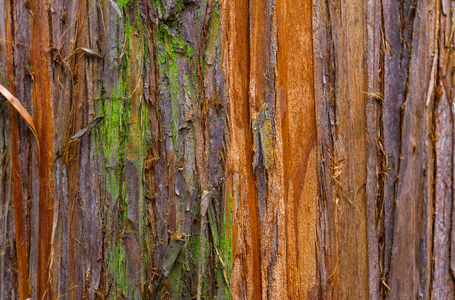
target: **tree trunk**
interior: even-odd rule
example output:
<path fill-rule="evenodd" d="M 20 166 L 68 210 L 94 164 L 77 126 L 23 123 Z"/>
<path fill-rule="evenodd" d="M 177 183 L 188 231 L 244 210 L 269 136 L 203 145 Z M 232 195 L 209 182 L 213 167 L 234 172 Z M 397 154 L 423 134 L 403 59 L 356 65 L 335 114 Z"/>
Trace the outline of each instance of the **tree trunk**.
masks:
<path fill-rule="evenodd" d="M 304 0 L 225 0 L 88 1 L 0 0 L 0 84 L 6 87 L 32 115 L 37 136 L 9 101 L 0 101 L 0 299 L 286 299 L 453 299 L 455 294 L 454 126 L 453 76 L 455 4 L 447 0 L 354 0 L 350 1 Z"/>

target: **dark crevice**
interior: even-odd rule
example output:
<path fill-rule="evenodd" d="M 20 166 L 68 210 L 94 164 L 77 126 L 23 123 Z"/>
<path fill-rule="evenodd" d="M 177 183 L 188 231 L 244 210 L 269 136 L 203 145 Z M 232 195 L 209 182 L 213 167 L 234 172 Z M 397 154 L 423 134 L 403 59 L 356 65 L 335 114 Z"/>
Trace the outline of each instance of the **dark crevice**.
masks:
<path fill-rule="evenodd" d="M 382 109 L 379 118 L 379 133 L 378 142 L 381 143 L 382 147 L 378 161 L 380 172 L 379 189 L 378 202 L 379 210 L 377 206 L 378 216 L 375 220 L 380 224 L 376 225 L 381 228 L 378 234 L 378 245 L 379 263 L 380 295 L 385 298 L 387 298 L 388 290 L 386 283 L 388 286 L 388 274 L 385 274 L 386 266 L 385 256 L 386 246 L 386 234 L 385 201 L 384 188 L 385 188 L 388 164 L 388 159 L 387 159 L 384 147 L 384 132 L 383 111 Z M 385 34 L 385 30 L 384 9 L 383 0 L 380 1 L 381 19 L 381 48 L 380 69 L 384 70 L 385 66 L 386 52 L 387 51 L 385 43 L 386 39 Z M 380 89 L 384 96 L 384 82 L 385 72 L 381 71 L 381 81 L 382 85 Z M 388 266 L 387 269 L 391 269 Z"/>

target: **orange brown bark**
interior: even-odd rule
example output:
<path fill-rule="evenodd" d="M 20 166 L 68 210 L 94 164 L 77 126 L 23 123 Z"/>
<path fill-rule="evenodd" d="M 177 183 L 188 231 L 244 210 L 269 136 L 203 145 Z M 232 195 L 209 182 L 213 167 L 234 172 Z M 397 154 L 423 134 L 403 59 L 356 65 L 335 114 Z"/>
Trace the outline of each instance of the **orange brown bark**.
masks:
<path fill-rule="evenodd" d="M 232 254 L 233 258 L 231 291 L 233 298 L 247 297 L 249 299 L 261 299 L 261 291 L 260 260 L 260 250 L 259 243 L 257 194 L 252 166 L 253 159 L 252 136 L 250 129 L 248 88 L 249 88 L 249 53 L 250 49 L 249 42 L 249 1 L 244 0 L 226 2 L 225 29 L 229 33 L 224 43 L 228 45 L 225 49 L 227 72 L 228 97 L 232 100 L 228 105 L 228 121 L 231 140 L 228 151 L 227 170 L 227 177 L 228 189 L 231 189 L 233 217 L 237 220 L 233 222 L 232 235 Z"/>
<path fill-rule="evenodd" d="M 283 172 L 285 187 L 283 193 L 285 201 L 286 252 L 287 288 L 289 298 L 310 298 L 316 296 L 317 270 L 315 247 L 316 242 L 318 183 L 316 168 L 316 130 L 314 96 L 312 29 L 312 1 L 277 1 L 278 52 L 277 81 L 277 95 L 276 102 L 282 110 L 280 115 L 276 115 L 276 123 L 281 122 L 281 134 L 283 146 Z"/>
<path fill-rule="evenodd" d="M 263 299 L 311 297 L 317 294 L 317 267 L 315 247 L 316 240 L 318 185 L 316 167 L 316 130 L 313 79 L 312 14 L 312 1 L 254 1 L 249 3 L 242 1 L 231 1 L 225 4 L 225 66 L 229 109 L 228 114 L 230 143 L 228 148 L 227 175 L 227 189 L 231 189 L 234 216 L 232 233 L 233 245 L 232 298 Z"/>
<path fill-rule="evenodd" d="M 53 298 L 52 285 L 52 273 L 50 272 L 51 242 L 54 204 L 53 197 L 53 172 L 52 168 L 53 156 L 53 114 L 49 73 L 49 54 L 47 50 L 50 48 L 49 17 L 49 3 L 46 1 L 35 0 L 30 2 L 30 12 L 32 16 L 30 19 L 31 31 L 30 60 L 33 79 L 32 93 L 33 113 L 41 148 L 39 162 L 39 213 L 38 254 L 38 272 L 37 295 L 38 299 Z"/>

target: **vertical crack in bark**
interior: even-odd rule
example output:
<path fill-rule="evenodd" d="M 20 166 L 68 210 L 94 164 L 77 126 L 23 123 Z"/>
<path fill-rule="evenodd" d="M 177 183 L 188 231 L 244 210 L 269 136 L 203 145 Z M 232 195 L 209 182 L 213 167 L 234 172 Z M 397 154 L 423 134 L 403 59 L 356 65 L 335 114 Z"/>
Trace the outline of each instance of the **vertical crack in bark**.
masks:
<path fill-rule="evenodd" d="M 384 8 L 384 0 L 379 0 L 380 4 L 380 17 L 381 21 L 380 26 L 380 49 L 381 55 L 379 63 L 380 75 L 380 87 L 379 89 L 382 93 L 382 99 L 381 108 L 379 112 L 379 118 L 377 146 L 378 156 L 378 168 L 380 172 L 378 178 L 378 199 L 375 218 L 378 235 L 379 275 L 379 297 L 387 297 L 388 288 L 387 281 L 385 274 L 386 264 L 385 258 L 387 233 L 385 212 L 386 214 L 386 202 L 384 192 L 389 164 L 389 160 L 384 148 L 384 116 L 382 112 L 384 103 L 385 62 L 386 56 L 385 31 Z"/>

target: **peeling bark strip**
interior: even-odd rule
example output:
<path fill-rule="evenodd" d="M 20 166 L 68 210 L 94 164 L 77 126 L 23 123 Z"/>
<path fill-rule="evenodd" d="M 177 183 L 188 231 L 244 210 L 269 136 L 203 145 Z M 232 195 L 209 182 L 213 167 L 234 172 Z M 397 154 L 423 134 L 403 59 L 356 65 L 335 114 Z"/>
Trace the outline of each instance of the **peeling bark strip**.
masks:
<path fill-rule="evenodd" d="M 6 101 L 0 102 L 0 299 L 303 299 L 451 299 L 455 298 L 454 112 L 454 1 L 406 0 L 311 0 L 153 0 L 49 0 L 0 0 L 0 61 L 0 92 L 12 99 L 20 99 L 25 122 Z"/>

